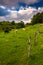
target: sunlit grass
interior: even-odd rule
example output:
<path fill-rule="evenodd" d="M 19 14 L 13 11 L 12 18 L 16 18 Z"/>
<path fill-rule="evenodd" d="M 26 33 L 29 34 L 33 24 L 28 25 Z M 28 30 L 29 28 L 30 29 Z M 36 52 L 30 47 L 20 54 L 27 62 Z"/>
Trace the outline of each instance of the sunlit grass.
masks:
<path fill-rule="evenodd" d="M 17 32 L 15 35 L 15 30 L 10 31 L 10 33 L 6 34 L 8 33 L 0 32 L 0 65 L 43 65 L 43 33 L 37 35 L 37 40 L 36 41 L 37 43 L 36 44 L 38 45 L 34 46 L 34 32 L 39 28 L 40 28 L 40 32 L 43 32 L 43 25 L 37 24 L 36 25 L 32 25 L 34 26 L 30 25 L 24 29 L 26 29 L 27 30 L 20 29 L 19 28 Z M 31 57 L 28 58 L 28 36 L 31 36 Z"/>

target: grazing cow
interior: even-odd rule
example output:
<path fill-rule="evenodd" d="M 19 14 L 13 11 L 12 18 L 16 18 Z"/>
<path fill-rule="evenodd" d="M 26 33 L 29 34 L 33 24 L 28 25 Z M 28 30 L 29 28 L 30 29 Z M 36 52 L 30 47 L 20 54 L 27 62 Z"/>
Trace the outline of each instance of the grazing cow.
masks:
<path fill-rule="evenodd" d="M 24 31 L 27 29 L 23 28 Z"/>
<path fill-rule="evenodd" d="M 18 30 L 16 28 L 15 32 L 16 34 Z"/>

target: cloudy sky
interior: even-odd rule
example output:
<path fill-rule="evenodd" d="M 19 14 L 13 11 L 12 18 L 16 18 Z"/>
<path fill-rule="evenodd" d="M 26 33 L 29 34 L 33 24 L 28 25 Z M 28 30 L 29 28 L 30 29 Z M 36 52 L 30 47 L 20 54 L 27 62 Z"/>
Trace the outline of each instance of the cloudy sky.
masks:
<path fill-rule="evenodd" d="M 2 20 L 9 21 L 13 21 L 13 20 L 17 22 L 22 20 L 23 21 L 26 23 L 26 22 L 30 22 L 32 17 L 34 17 L 32 16 L 39 12 L 43 12 L 43 0 L 0 0 L 0 21 L 4 21 Z"/>

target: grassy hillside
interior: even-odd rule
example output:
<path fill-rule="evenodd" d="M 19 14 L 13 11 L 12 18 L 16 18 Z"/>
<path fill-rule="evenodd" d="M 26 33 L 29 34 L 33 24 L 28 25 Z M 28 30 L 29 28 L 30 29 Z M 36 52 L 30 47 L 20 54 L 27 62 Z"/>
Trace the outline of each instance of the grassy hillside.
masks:
<path fill-rule="evenodd" d="M 33 26 L 31 25 L 25 28 L 27 30 L 19 29 L 18 30 L 16 34 L 15 31 L 15 30 L 10 31 L 10 33 L 6 34 L 8 33 L 0 32 L 0 65 L 43 65 L 43 33 L 40 34 L 40 33 L 37 35 L 36 46 L 33 44 L 35 44 L 34 41 L 34 32 L 39 28 L 40 28 L 40 32 L 42 32 L 43 32 L 43 24 L 38 24 L 34 25 Z M 28 36 L 31 36 L 31 57 L 28 58 Z"/>

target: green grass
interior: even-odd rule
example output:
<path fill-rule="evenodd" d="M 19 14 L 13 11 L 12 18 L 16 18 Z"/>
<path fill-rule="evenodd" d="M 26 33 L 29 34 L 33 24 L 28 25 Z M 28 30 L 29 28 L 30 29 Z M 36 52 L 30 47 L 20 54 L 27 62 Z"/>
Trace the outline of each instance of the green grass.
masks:
<path fill-rule="evenodd" d="M 25 28 L 27 29 L 24 31 L 22 29 L 18 29 L 17 33 L 15 35 L 15 30 L 10 31 L 10 33 L 6 34 L 8 33 L 5 34 L 4 32 L 0 32 L 0 65 L 43 65 L 43 33 L 37 35 L 36 46 L 34 44 L 34 33 L 38 28 L 39 27 L 41 32 L 43 32 L 43 25 L 41 24 L 38 24 L 34 25 L 33 26 L 31 25 Z M 31 36 L 31 55 L 28 59 L 28 36 Z"/>

